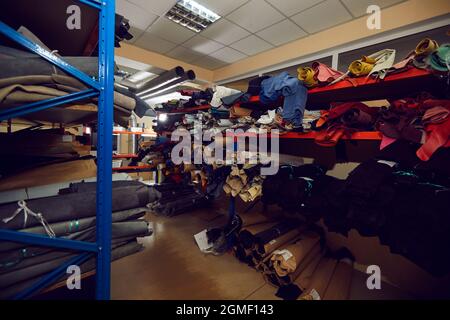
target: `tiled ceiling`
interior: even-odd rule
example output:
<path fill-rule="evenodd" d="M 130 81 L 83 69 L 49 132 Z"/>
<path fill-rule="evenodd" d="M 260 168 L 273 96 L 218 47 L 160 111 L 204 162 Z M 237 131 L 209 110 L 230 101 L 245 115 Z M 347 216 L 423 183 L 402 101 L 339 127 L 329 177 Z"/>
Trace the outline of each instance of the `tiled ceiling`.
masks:
<path fill-rule="evenodd" d="M 131 32 L 134 36 L 130 42 L 139 47 L 166 55 L 179 60 L 213 70 L 293 41 L 363 16 L 369 5 L 379 5 L 382 9 L 406 0 L 195 0 L 223 17 L 200 33 L 196 33 L 173 22 L 163 16 L 178 0 L 116 0 L 116 11 L 129 19 L 132 27 Z"/>

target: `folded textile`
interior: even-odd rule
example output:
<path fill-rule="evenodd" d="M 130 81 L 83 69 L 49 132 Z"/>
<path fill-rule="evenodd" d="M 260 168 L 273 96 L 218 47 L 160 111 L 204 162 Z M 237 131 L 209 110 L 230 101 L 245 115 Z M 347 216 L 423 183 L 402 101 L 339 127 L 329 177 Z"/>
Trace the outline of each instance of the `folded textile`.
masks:
<path fill-rule="evenodd" d="M 443 122 L 449 117 L 450 113 L 450 109 L 441 106 L 437 106 L 429 109 L 425 112 L 422 118 L 423 125 L 424 124 L 435 123 L 439 123 Z"/>
<path fill-rule="evenodd" d="M 272 102 L 277 101 L 280 97 L 284 97 L 283 110 L 282 117 L 283 115 L 283 120 L 290 122 L 293 126 L 297 127 L 301 126 L 307 99 L 308 91 L 297 78 L 290 76 L 287 72 L 283 72 L 278 75 L 264 80 L 261 84 L 262 88 L 260 97 L 260 101 L 264 104 L 269 104 Z"/>
<path fill-rule="evenodd" d="M 239 93 L 241 91 L 221 86 L 216 86 L 213 97 L 210 103 L 211 107 L 218 107 L 223 104 L 221 99 L 232 95 L 235 94 Z"/>
<path fill-rule="evenodd" d="M 450 70 L 450 44 L 444 44 L 435 51 L 428 56 L 425 60 L 432 70 L 434 70 L 438 72 L 449 72 Z"/>
<path fill-rule="evenodd" d="M 427 125 L 425 129 L 426 131 L 426 137 L 424 145 L 417 151 L 417 156 L 423 161 L 428 161 L 431 157 L 439 148 L 446 147 L 450 147 L 449 139 L 450 135 L 450 118 L 447 117 L 445 121 L 441 123 L 435 123 Z"/>

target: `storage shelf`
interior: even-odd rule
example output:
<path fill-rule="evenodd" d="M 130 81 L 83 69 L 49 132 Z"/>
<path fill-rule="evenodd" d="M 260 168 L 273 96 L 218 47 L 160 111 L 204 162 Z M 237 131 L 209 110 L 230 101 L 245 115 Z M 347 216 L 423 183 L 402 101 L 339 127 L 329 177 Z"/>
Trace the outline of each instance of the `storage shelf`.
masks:
<path fill-rule="evenodd" d="M 388 75 L 384 80 L 379 80 L 365 77 L 355 78 L 349 78 L 349 80 L 343 80 L 333 85 L 309 90 L 307 109 L 312 110 L 323 109 L 328 108 L 329 104 L 333 102 L 365 101 L 403 98 L 415 93 L 426 91 L 433 93 L 437 92 L 441 92 L 442 85 L 438 77 L 430 72 L 422 69 L 413 68 L 409 70 L 395 74 Z"/>
<path fill-rule="evenodd" d="M 26 49 L 38 55 L 67 74 L 87 85 L 89 89 L 42 101 L 38 101 L 5 110 L 0 110 L 0 120 L 8 120 L 14 118 L 40 118 L 45 121 L 65 123 L 80 121 L 79 113 L 84 112 L 80 117 L 91 116 L 93 109 L 77 108 L 67 109 L 63 107 L 82 103 L 88 99 L 98 97 L 97 115 L 98 119 L 97 176 L 96 231 L 96 242 L 79 241 L 62 238 L 52 238 L 46 235 L 28 233 L 12 230 L 0 229 L 0 240 L 16 242 L 38 246 L 67 249 L 83 252 L 44 275 L 30 286 L 13 297 L 13 299 L 27 299 L 47 288 L 64 275 L 69 265 L 80 265 L 92 256 L 96 257 L 96 298 L 102 300 L 110 299 L 111 234 L 112 174 L 112 145 L 113 111 L 112 107 L 113 103 L 114 79 L 113 75 L 114 61 L 115 5 L 114 1 L 80 0 L 78 1 L 98 10 L 99 30 L 98 36 L 99 40 L 98 79 L 92 78 L 64 61 L 58 56 L 44 49 L 0 20 L 0 33 Z M 70 116 L 70 112 L 77 113 L 75 119 Z"/>

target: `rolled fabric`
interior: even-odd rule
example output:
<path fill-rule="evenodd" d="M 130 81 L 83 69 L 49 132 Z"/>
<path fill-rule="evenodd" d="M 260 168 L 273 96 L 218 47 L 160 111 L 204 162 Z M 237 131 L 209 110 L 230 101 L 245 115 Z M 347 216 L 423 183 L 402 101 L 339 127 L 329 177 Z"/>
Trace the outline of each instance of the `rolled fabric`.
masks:
<path fill-rule="evenodd" d="M 266 216 L 264 214 L 253 212 L 243 214 L 239 215 L 242 221 L 242 228 L 244 228 L 258 224 L 272 222 L 273 222 L 275 218 Z"/>
<path fill-rule="evenodd" d="M 374 64 L 360 60 L 355 60 L 357 61 L 353 61 L 349 67 L 349 72 L 355 76 L 360 76 L 369 75 L 369 74 L 372 70 L 374 68 Z"/>
<path fill-rule="evenodd" d="M 337 264 L 337 260 L 332 259 L 325 257 L 320 260 L 318 265 L 311 278 L 311 280 L 308 286 L 299 299 L 302 300 L 322 300 L 324 297 L 327 288 L 330 282 L 336 268 Z"/>
<path fill-rule="evenodd" d="M 298 229 L 294 229 L 285 234 L 278 237 L 263 245 L 256 245 L 252 252 L 252 255 L 256 264 L 259 264 L 265 258 L 281 247 L 286 246 L 295 241 L 300 237 L 301 231 Z"/>
<path fill-rule="evenodd" d="M 427 66 L 431 67 L 432 70 L 439 72 L 449 72 L 450 70 L 450 44 L 445 44 L 437 49 L 437 50 L 425 58 L 425 62 Z"/>
<path fill-rule="evenodd" d="M 415 52 L 416 56 L 421 57 L 425 57 L 429 55 L 435 51 L 439 48 L 439 46 L 437 42 L 431 39 L 427 38 L 425 38 L 418 44 L 415 50 Z"/>
<path fill-rule="evenodd" d="M 450 130 L 450 118 L 447 118 L 444 122 L 436 124 L 429 124 L 426 128 L 426 140 L 424 144 L 418 149 L 416 153 L 419 158 L 423 161 L 428 161 L 436 151 L 440 148 L 445 147 L 449 144 Z"/>
<path fill-rule="evenodd" d="M 292 273 L 296 270 L 299 264 L 319 241 L 320 237 L 316 234 L 306 234 L 299 239 L 296 243 L 290 245 L 281 250 L 275 250 L 271 258 L 271 261 L 274 269 L 278 276 L 282 277 Z"/>
<path fill-rule="evenodd" d="M 352 280 L 353 270 L 353 264 L 344 261 L 340 261 L 337 265 L 331 280 L 326 291 L 324 295 L 323 300 L 348 300 L 349 298 L 351 284 Z"/>
<path fill-rule="evenodd" d="M 283 277 L 279 277 L 279 282 L 283 285 L 288 285 L 294 283 L 299 286 L 302 290 L 306 287 L 304 279 L 307 278 L 308 272 L 313 272 L 319 261 L 322 256 L 322 248 L 319 242 L 306 254 L 306 256 L 298 263 L 297 268 L 294 272 Z M 310 269 L 312 268 L 311 263 L 314 267 L 311 271 Z M 277 273 L 274 271 L 275 275 Z M 273 270 L 273 267 L 270 268 Z"/>
<path fill-rule="evenodd" d="M 252 249 L 255 243 L 256 243 L 255 236 L 257 234 L 262 231 L 267 230 L 273 227 L 278 224 L 275 222 L 269 222 L 267 223 L 259 224 L 247 227 L 240 232 L 238 236 L 238 242 L 246 249 Z"/>
<path fill-rule="evenodd" d="M 313 68 L 309 67 L 301 67 L 297 69 L 298 73 L 298 79 L 304 83 L 307 87 L 313 87 L 317 85 L 318 84 L 318 80 L 316 78 L 316 72 Z"/>
<path fill-rule="evenodd" d="M 96 192 L 87 192 L 85 193 L 75 193 L 31 200 L 26 202 L 26 206 L 34 212 L 41 213 L 47 223 L 54 223 L 95 216 L 96 210 Z M 112 190 L 112 211 L 121 211 L 146 206 L 149 202 L 149 187 L 144 185 L 140 186 L 121 186 Z M 15 215 L 15 212 L 20 208 L 17 203 L 0 205 L 0 227 L 5 229 L 14 230 L 33 227 L 41 225 L 40 221 L 31 217 L 27 219 L 27 223 L 24 227 L 24 220 L 23 211 Z"/>

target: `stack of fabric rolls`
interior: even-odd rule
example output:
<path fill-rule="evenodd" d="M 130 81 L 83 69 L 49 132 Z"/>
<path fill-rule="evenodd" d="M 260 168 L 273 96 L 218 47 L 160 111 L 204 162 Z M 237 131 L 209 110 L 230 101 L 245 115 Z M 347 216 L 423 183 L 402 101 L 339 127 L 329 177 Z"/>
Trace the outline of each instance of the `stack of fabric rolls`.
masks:
<path fill-rule="evenodd" d="M 74 183 L 68 188 L 60 190 L 60 195 L 56 196 L 0 205 L 0 228 L 80 241 L 95 242 L 96 236 L 96 183 Z M 66 261 L 70 260 L 80 253 L 71 250 L 57 249 L 4 241 L 0 245 L 0 299 L 10 298 L 37 281 L 43 276 Z M 144 248 L 137 241 L 137 237 L 145 237 L 153 234 L 148 222 L 142 219 L 147 210 L 145 206 L 150 202 L 152 196 L 149 188 L 141 183 L 132 181 L 114 181 L 112 193 L 112 261 L 137 252 Z M 95 268 L 95 258 L 92 258 L 80 266 L 82 272 L 87 272 Z"/>

